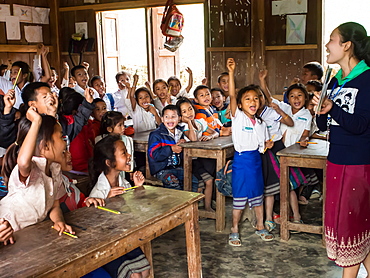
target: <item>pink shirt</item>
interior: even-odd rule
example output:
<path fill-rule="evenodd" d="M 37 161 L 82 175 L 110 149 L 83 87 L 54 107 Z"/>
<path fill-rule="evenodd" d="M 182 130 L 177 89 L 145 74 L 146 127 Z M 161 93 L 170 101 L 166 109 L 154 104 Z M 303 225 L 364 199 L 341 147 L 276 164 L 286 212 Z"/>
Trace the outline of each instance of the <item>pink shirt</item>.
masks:
<path fill-rule="evenodd" d="M 61 166 L 57 163 L 53 163 L 50 165 L 51 177 L 48 177 L 45 173 L 45 169 L 47 161 L 45 158 L 39 157 L 32 157 L 32 168 L 30 174 L 25 183 L 22 183 L 19 178 L 19 174 L 18 165 L 15 166 L 10 176 L 8 184 L 8 193 L 0 202 L 0 217 L 8 220 L 15 232 L 28 226 L 44 220 L 52 207 L 55 200 L 59 200 L 66 192 L 62 182 Z"/>

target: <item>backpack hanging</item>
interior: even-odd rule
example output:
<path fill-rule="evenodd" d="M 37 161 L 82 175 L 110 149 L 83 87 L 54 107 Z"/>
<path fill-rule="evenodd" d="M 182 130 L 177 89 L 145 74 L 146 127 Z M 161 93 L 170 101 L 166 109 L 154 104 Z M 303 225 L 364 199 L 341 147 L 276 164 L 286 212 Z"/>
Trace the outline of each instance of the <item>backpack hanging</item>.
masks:
<path fill-rule="evenodd" d="M 184 22 L 184 19 L 182 14 L 177 8 L 173 1 L 174 0 L 167 0 L 160 27 L 163 35 L 167 37 L 177 37 L 181 36 L 181 34 Z"/>
<path fill-rule="evenodd" d="M 232 166 L 233 162 L 234 161 L 230 160 L 226 163 L 225 167 L 220 170 L 216 173 L 216 176 L 215 183 L 219 192 L 223 194 L 225 196 L 231 196 L 232 198 Z"/>

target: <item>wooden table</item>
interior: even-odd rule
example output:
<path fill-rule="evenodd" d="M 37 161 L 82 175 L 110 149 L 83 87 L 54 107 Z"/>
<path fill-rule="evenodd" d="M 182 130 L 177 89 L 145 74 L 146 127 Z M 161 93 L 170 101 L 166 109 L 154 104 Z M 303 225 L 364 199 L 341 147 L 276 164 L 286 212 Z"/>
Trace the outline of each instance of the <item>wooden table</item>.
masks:
<path fill-rule="evenodd" d="M 183 147 L 184 157 L 184 190 L 191 191 L 192 186 L 192 158 L 195 157 L 209 158 L 216 159 L 216 171 L 218 171 L 224 167 L 227 158 L 233 156 L 234 152 L 233 142 L 231 136 L 227 136 L 223 137 L 219 137 L 215 139 L 209 141 L 195 142 L 187 142 L 180 145 Z M 203 211 L 199 212 L 200 216 L 209 218 L 216 219 L 216 232 L 222 232 L 225 227 L 225 196 L 221 194 L 217 189 L 216 191 L 216 211 L 215 213 Z"/>
<path fill-rule="evenodd" d="M 289 195 L 290 190 L 289 179 L 289 167 L 299 167 L 323 169 L 323 200 L 325 200 L 325 193 L 326 187 L 325 183 L 326 177 L 326 161 L 329 148 L 328 142 L 318 139 L 312 139 L 311 142 L 316 142 L 319 144 L 311 144 L 306 148 L 302 148 L 299 144 L 295 144 L 278 152 L 277 155 L 280 156 L 280 211 L 281 219 L 280 232 L 281 240 L 288 240 L 290 235 L 290 230 L 294 230 L 304 232 L 320 234 L 324 235 L 323 230 L 323 226 L 318 226 L 289 222 L 289 215 L 290 208 Z M 324 212 L 323 214 L 323 224 L 324 222 Z M 323 213 L 324 211 L 324 204 L 323 206 Z"/>
<path fill-rule="evenodd" d="M 87 228 L 86 230 L 74 228 L 79 239 L 74 239 L 64 235 L 59 237 L 56 231 L 51 228 L 52 222 L 48 220 L 26 228 L 15 233 L 16 242 L 14 245 L 0 246 L 0 277 L 79 277 L 113 260 L 138 247 L 143 246 L 144 251 L 151 265 L 151 240 L 180 225 L 185 222 L 188 265 L 188 277 L 202 277 L 200 245 L 200 237 L 198 221 L 198 202 L 204 195 L 196 193 L 146 186 L 144 190 L 132 191 L 109 200 L 107 204 L 108 208 L 118 210 L 123 213 L 119 215 L 89 207 L 76 210 L 65 215 L 66 223 L 73 224 Z M 153 267 L 150 275 L 153 277 Z"/>
<path fill-rule="evenodd" d="M 148 130 L 150 131 L 139 132 L 135 133 L 133 137 L 134 145 L 134 150 L 138 152 L 143 152 L 145 153 L 146 161 L 146 179 L 151 178 L 151 176 L 149 166 L 147 152 L 148 148 L 148 144 L 149 134 L 154 130 Z"/>

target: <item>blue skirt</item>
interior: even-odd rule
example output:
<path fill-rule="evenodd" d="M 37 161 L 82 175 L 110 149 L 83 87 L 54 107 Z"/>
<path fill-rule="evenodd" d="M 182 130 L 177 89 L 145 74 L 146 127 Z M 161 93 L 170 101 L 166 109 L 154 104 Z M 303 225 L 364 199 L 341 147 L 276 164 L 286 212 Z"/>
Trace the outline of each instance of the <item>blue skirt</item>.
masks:
<path fill-rule="evenodd" d="M 264 186 L 261 157 L 259 152 L 256 149 L 255 151 L 235 152 L 234 157 L 232 168 L 232 189 L 233 197 L 238 198 L 243 198 L 247 197 L 249 199 L 254 198 L 260 196 L 264 194 Z"/>

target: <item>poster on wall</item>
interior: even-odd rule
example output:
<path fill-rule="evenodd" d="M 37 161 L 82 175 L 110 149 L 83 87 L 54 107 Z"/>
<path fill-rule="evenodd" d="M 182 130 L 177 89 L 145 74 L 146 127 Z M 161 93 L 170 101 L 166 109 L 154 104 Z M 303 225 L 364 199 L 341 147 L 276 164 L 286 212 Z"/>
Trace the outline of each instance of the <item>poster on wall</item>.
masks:
<path fill-rule="evenodd" d="M 286 43 L 289 44 L 304 44 L 305 42 L 306 21 L 306 15 L 287 15 L 286 34 Z"/>
<path fill-rule="evenodd" d="M 33 7 L 32 8 L 32 23 L 39 24 L 49 24 L 49 16 L 50 10 L 49 8 Z"/>
<path fill-rule="evenodd" d="M 6 21 L 5 18 L 6 16 L 10 16 L 11 15 L 10 12 L 10 5 L 6 4 L 0 4 L 0 22 L 4 22 Z"/>
<path fill-rule="evenodd" d="M 280 1 L 273 1 L 271 2 L 272 8 L 272 15 L 281 15 L 290 14 L 307 13 L 307 0 L 282 0 Z"/>
<path fill-rule="evenodd" d="M 19 17 L 19 21 L 21 22 L 25 22 L 32 23 L 32 7 L 30 6 L 25 6 L 21 5 L 13 4 L 13 15 Z"/>
<path fill-rule="evenodd" d="M 7 40 L 19 40 L 21 39 L 20 26 L 20 21 L 19 17 L 15 16 L 8 16 L 4 19 L 6 19 L 6 28 Z"/>
<path fill-rule="evenodd" d="M 42 30 L 42 26 L 24 26 L 25 36 L 26 41 L 32 43 L 36 43 L 43 42 Z"/>
<path fill-rule="evenodd" d="M 76 34 L 77 33 L 84 34 L 84 38 L 87 39 L 88 37 L 87 29 L 88 27 L 87 22 L 79 22 L 75 23 Z"/>

